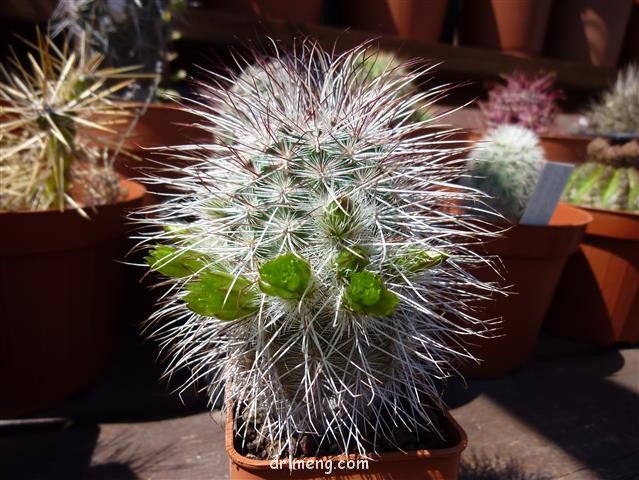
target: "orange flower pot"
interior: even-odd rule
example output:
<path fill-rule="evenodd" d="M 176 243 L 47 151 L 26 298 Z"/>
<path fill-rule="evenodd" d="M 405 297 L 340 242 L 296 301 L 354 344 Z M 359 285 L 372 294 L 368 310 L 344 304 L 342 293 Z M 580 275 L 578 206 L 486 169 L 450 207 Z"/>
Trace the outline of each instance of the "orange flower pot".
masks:
<path fill-rule="evenodd" d="M 500 377 L 524 365 L 528 360 L 535 348 L 538 335 L 569 255 L 576 251 L 592 218 L 589 213 L 566 204 L 559 203 L 548 225 L 537 226 L 527 225 L 516 225 L 501 238 L 486 244 L 482 254 L 497 255 L 503 264 L 503 280 L 492 269 L 485 267 L 475 274 L 484 281 L 493 281 L 509 287 L 510 294 L 506 297 L 502 296 L 475 305 L 478 309 L 476 316 L 485 320 L 502 318 L 490 338 L 460 339 L 472 355 L 481 360 L 480 364 L 469 361 L 460 365 L 460 371 L 464 376 L 486 378 Z"/>
<path fill-rule="evenodd" d="M 546 322 L 547 329 L 555 333 L 578 340 L 601 345 L 611 345 L 617 342 L 639 343 L 639 214 L 583 208 L 594 217 L 579 251 L 570 257 L 560 283 Z"/>
<path fill-rule="evenodd" d="M 390 35 L 394 35 L 404 38 L 418 40 L 429 43 L 435 43 L 440 39 L 447 10 L 447 0 L 341 0 L 339 3 L 342 10 L 344 24 L 355 29 Z"/>
<path fill-rule="evenodd" d="M 0 418 L 13 417 L 52 407 L 96 381 L 109 366 L 114 334 L 123 298 L 124 267 L 119 261 L 125 256 L 127 230 L 125 212 L 141 205 L 145 189 L 135 182 L 123 181 L 128 196 L 120 202 L 85 210 L 92 220 L 83 219 L 75 210 L 0 213 L 0 328 L 0 375 L 3 393 L 0 397 Z"/>
<path fill-rule="evenodd" d="M 362 458 L 355 455 L 330 457 L 305 457 L 304 462 L 312 462 L 316 466 L 324 466 L 330 461 L 333 469 L 330 476 L 326 475 L 325 468 L 297 469 L 291 472 L 288 459 L 282 460 L 277 469 L 272 468 L 272 461 L 250 459 L 240 455 L 234 448 L 234 424 L 231 411 L 229 413 L 226 424 L 226 447 L 230 463 L 230 480 L 272 480 L 287 479 L 324 480 L 328 478 L 343 480 L 365 480 L 378 479 L 401 480 L 457 480 L 461 454 L 467 445 L 467 435 L 448 412 L 444 412 L 446 428 L 450 437 L 456 443 L 453 447 L 435 450 L 422 450 L 404 453 L 400 452 L 387 453 L 371 456 L 368 462 L 368 468 L 351 469 L 339 468 L 340 461 L 345 468 L 350 460 L 357 467 L 357 460 Z"/>
<path fill-rule="evenodd" d="M 460 44 L 464 45 L 501 50 L 507 53 L 524 56 L 536 56 L 541 52 L 553 0 L 467 0 L 463 3 L 459 33 Z"/>

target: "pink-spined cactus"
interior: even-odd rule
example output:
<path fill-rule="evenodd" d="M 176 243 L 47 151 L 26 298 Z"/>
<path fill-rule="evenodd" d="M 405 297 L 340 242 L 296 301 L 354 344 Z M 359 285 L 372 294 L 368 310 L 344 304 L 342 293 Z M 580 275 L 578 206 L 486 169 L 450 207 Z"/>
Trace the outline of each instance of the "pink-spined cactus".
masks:
<path fill-rule="evenodd" d="M 521 71 L 515 71 L 509 75 L 501 75 L 506 84 L 496 83 L 490 88 L 487 102 L 478 102 L 487 128 L 491 129 L 504 124 L 514 124 L 530 129 L 539 134 L 548 132 L 551 128 L 557 112 L 556 101 L 562 97 L 562 91 L 554 88 L 554 74 L 550 73 L 529 74 Z"/>

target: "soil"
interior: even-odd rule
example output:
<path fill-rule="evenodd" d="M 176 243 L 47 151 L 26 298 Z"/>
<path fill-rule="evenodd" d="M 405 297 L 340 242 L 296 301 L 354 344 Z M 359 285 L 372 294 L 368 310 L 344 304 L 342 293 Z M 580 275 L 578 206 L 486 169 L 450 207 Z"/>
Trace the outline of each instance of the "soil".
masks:
<path fill-rule="evenodd" d="M 409 431 L 404 425 L 398 425 L 393 431 L 393 441 L 381 437 L 375 438 L 375 432 L 372 431 L 368 442 L 372 445 L 376 441 L 376 452 L 370 451 L 377 454 L 401 451 L 432 450 L 453 447 L 456 439 L 450 437 L 445 418 L 442 412 L 433 408 L 429 413 L 433 425 L 432 429 L 421 428 L 416 431 Z M 266 460 L 277 458 L 278 446 L 272 443 L 270 439 L 258 436 L 258 431 L 261 426 L 261 421 L 252 419 L 247 424 L 245 416 L 241 416 L 238 420 L 234 441 L 234 446 L 237 452 L 243 456 L 251 459 Z M 343 454 L 336 442 L 325 441 L 318 445 L 321 435 L 306 434 L 295 440 L 293 458 L 300 458 L 318 456 L 334 456 Z M 289 454 L 287 447 L 278 458 L 287 458 Z M 238 429 L 242 432 L 246 431 L 245 439 L 237 434 Z M 353 450 L 348 453 L 358 453 Z"/>

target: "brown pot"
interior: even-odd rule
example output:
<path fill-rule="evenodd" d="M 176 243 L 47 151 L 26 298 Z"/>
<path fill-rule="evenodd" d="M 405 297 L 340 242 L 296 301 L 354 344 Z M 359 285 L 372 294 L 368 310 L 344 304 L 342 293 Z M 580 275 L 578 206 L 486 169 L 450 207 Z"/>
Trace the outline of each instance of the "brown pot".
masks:
<path fill-rule="evenodd" d="M 544 151 L 544 155 L 547 160 L 577 164 L 585 162 L 587 147 L 593 138 L 569 135 L 543 134 L 539 136 L 541 146 Z M 482 139 L 485 133 L 475 131 L 469 133 L 468 139 L 475 142 Z"/>
<path fill-rule="evenodd" d="M 560 203 L 557 207 L 549 224 L 541 226 L 516 225 L 501 238 L 485 245 L 485 254 L 498 256 L 503 264 L 503 281 L 491 268 L 482 268 L 476 275 L 484 281 L 493 281 L 509 287 L 510 294 L 506 297 L 499 296 L 492 300 L 483 302 L 479 305 L 478 317 L 486 320 L 502 318 L 492 338 L 475 338 L 464 340 L 464 344 L 471 354 L 481 360 L 480 364 L 468 361 L 461 365 L 460 372 L 465 376 L 485 378 L 492 378 L 502 376 L 524 365 L 534 350 L 540 329 L 569 255 L 577 250 L 588 225 L 593 218 L 585 211 Z"/>
<path fill-rule="evenodd" d="M 507 53 L 524 56 L 536 56 L 541 52 L 553 0 L 467 0 L 463 2 L 459 32 L 459 38 L 460 44 L 464 45 L 501 50 Z"/>
<path fill-rule="evenodd" d="M 371 456 L 367 469 L 337 469 L 340 461 L 345 462 L 359 459 L 356 455 L 329 457 L 306 457 L 304 461 L 331 461 L 333 466 L 332 476 L 328 477 L 322 469 L 298 469 L 291 474 L 288 459 L 281 460 L 281 469 L 272 469 L 270 460 L 256 460 L 241 456 L 234 448 L 234 422 L 230 411 L 226 423 L 226 447 L 230 463 L 230 480 L 266 480 L 287 479 L 324 480 L 328 478 L 343 480 L 370 480 L 374 479 L 397 480 L 457 480 L 461 454 L 467 445 L 467 437 L 465 432 L 449 413 L 445 412 L 445 426 L 449 435 L 456 442 L 453 447 L 436 450 L 422 450 L 403 453 L 399 452 L 387 453 Z"/>
<path fill-rule="evenodd" d="M 0 397 L 0 417 L 5 418 L 33 412 L 53 406 L 96 381 L 109 366 L 113 333 L 119 318 L 124 267 L 118 260 L 124 257 L 127 228 L 124 213 L 141 205 L 145 189 L 135 182 L 123 181 L 128 197 L 119 202 L 86 210 L 91 220 L 84 219 L 75 210 L 0 213 L 0 331 L 0 375 L 3 393 Z"/>
<path fill-rule="evenodd" d="M 270 20 L 285 20 L 297 23 L 320 23 L 322 19 L 324 4 L 324 0 L 235 0 L 231 2 L 227 0 L 205 0 L 202 5 L 206 8 L 209 8 L 226 12 L 231 14 L 264 18 Z"/>
<path fill-rule="evenodd" d="M 340 4 L 344 23 L 352 28 L 417 40 L 429 43 L 436 43 L 440 39 L 447 10 L 447 0 L 342 0 Z"/>
<path fill-rule="evenodd" d="M 545 50 L 549 56 L 565 59 L 576 60 L 596 66 L 616 67 L 618 61 L 629 18 L 633 4 L 633 0 L 561 0 L 554 3 L 545 46 Z"/>
<path fill-rule="evenodd" d="M 617 342 L 639 343 L 639 214 L 585 208 L 593 218 L 579 251 L 570 257 L 561 280 L 546 323 L 547 328 L 553 332 L 575 339 L 601 345 L 611 345 Z"/>
<path fill-rule="evenodd" d="M 145 113 L 141 116 L 128 136 L 123 146 L 133 155 L 119 154 L 115 162 L 115 169 L 124 176 L 130 178 L 137 178 L 154 169 L 162 168 L 159 163 L 179 163 L 178 159 L 170 157 L 165 153 L 154 152 L 148 149 L 167 146 L 176 146 L 188 144 L 209 143 L 211 134 L 195 126 L 195 123 L 202 122 L 200 117 L 171 104 L 154 103 L 149 105 Z M 129 124 L 121 124 L 116 127 L 118 134 L 114 137 L 91 131 L 84 133 L 90 135 L 100 135 L 107 141 L 116 142 L 128 129 Z M 169 189 L 153 185 L 153 192 L 165 192 Z M 152 201 L 151 196 L 147 196 L 147 203 Z"/>

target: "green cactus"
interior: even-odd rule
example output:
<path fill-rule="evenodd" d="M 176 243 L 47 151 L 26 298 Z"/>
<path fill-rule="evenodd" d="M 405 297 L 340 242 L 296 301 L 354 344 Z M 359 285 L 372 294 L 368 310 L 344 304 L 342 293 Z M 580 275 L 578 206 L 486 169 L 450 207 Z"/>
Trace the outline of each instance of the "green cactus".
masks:
<path fill-rule="evenodd" d="M 584 130 L 602 135 L 609 134 L 639 134 L 639 66 L 631 64 L 620 72 L 614 85 L 602 94 L 599 100 L 591 104 L 585 114 L 586 124 Z"/>
<path fill-rule="evenodd" d="M 406 122 L 429 92 L 405 92 L 402 86 L 414 83 L 425 69 L 381 70 L 374 81 L 361 81 L 368 71 L 361 61 L 366 46 L 341 54 L 324 52 L 315 41 L 305 40 L 290 54 L 282 52 L 230 77 L 227 89 L 215 82 L 200 85 L 208 110 L 190 109 L 213 134 L 203 156 L 184 150 L 183 159 L 192 163 L 176 177 L 168 164 L 150 183 L 167 183 L 180 192 L 139 220 L 149 227 L 142 243 L 152 249 L 146 261 L 171 285 L 170 295 L 152 320 L 154 335 L 162 339 L 168 353 L 180 355 L 171 365 L 187 365 L 193 373 L 192 381 L 207 380 L 212 403 L 224 389 L 227 407 L 235 407 L 235 419 L 260 419 L 259 436 L 267 439 L 270 456 L 293 455 L 301 435 L 312 435 L 320 443 L 331 443 L 339 451 L 369 452 L 374 439 L 366 438 L 359 425 L 379 425 L 377 435 L 392 441 L 392 423 L 396 420 L 416 428 L 429 428 L 428 405 L 441 405 L 435 379 L 448 376 L 447 360 L 459 354 L 446 339 L 455 332 L 469 335 L 485 327 L 469 311 L 469 301 L 495 290 L 495 285 L 482 283 L 467 272 L 479 261 L 467 244 L 496 236 L 491 230 L 441 212 L 453 202 L 469 215 L 480 195 L 476 190 L 453 188 L 460 167 L 447 157 L 460 154 L 460 149 L 442 149 L 438 135 L 422 132 L 421 124 Z M 468 327 L 456 327 L 453 318 L 462 318 Z M 240 438 L 247 433 L 237 424 Z"/>
<path fill-rule="evenodd" d="M 481 191 L 487 195 L 485 202 L 494 210 L 513 223 L 517 223 L 521 217 L 533 192 L 544 164 L 544 154 L 537 136 L 533 131 L 514 125 L 504 125 L 487 134 L 472 151 L 468 163 L 468 176 L 464 177 L 461 183 Z"/>
<path fill-rule="evenodd" d="M 564 199 L 569 202 L 578 205 L 604 209 L 635 212 L 639 211 L 639 142 L 633 141 L 617 146 L 610 145 L 606 140 L 600 138 L 592 141 L 588 146 L 586 163 L 577 166 L 570 179 L 564 192 Z"/>

